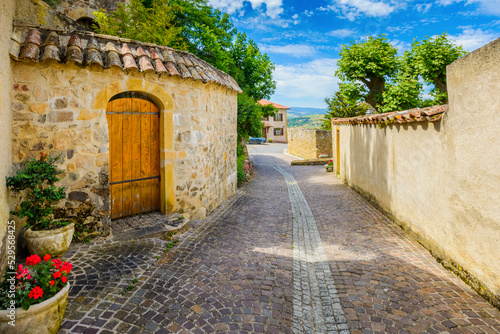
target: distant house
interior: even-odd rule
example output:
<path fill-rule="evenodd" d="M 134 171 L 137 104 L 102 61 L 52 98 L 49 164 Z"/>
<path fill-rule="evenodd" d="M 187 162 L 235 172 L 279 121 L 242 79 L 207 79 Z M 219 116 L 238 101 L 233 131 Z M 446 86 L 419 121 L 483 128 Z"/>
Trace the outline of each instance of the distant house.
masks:
<path fill-rule="evenodd" d="M 264 106 L 271 104 L 275 107 L 279 109 L 275 116 L 266 117 L 262 117 L 262 122 L 264 123 L 264 127 L 262 131 L 263 135 L 267 140 L 272 139 L 273 142 L 278 142 L 287 143 L 287 110 L 291 108 L 282 105 L 265 100 L 261 100 L 257 102 Z"/>

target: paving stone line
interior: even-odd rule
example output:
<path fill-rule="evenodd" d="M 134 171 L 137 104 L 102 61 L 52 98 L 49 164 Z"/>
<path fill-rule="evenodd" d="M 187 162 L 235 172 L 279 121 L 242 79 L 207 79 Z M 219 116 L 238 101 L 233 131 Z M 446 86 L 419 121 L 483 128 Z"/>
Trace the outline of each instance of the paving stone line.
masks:
<path fill-rule="evenodd" d="M 314 217 L 308 203 L 294 177 L 280 167 L 276 166 L 276 170 L 283 175 L 286 181 L 293 214 L 293 284 L 294 288 L 293 307 L 293 333 L 317 333 L 346 334 L 350 333 L 333 278 Z"/>

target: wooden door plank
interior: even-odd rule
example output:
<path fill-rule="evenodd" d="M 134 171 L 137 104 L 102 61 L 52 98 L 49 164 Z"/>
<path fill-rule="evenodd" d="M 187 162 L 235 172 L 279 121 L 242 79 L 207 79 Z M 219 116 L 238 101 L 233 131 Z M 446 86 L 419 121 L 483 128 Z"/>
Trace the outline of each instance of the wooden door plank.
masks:
<path fill-rule="evenodd" d="M 145 180 L 141 181 L 141 211 L 143 212 L 147 212 L 152 210 L 152 195 L 151 180 Z"/>
<path fill-rule="evenodd" d="M 160 179 L 156 178 L 158 179 L 152 179 L 151 182 L 152 196 L 152 200 L 151 204 L 152 206 L 151 210 L 160 210 L 161 208 L 161 202 L 160 183 Z"/>
<path fill-rule="evenodd" d="M 112 219 L 121 217 L 123 216 L 122 207 L 122 184 L 113 184 L 115 185 L 111 185 L 110 194 L 111 192 L 111 217 Z"/>
<path fill-rule="evenodd" d="M 151 115 L 151 144 L 151 176 L 155 176 L 160 175 L 160 157 L 159 136 L 159 130 L 160 132 L 159 123 L 159 115 Z"/>
<path fill-rule="evenodd" d="M 130 136 L 132 129 L 132 115 L 128 114 L 123 114 L 122 117 L 122 156 L 122 180 L 128 180 L 132 179 L 132 136 Z M 122 215 L 127 216 L 132 214 L 132 196 L 130 183 L 123 183 L 122 194 Z M 131 99 L 121 99 L 121 112 L 130 112 L 131 108 Z"/>
<path fill-rule="evenodd" d="M 122 152 L 122 115 L 118 114 L 111 114 L 111 122 L 110 145 L 110 154 L 111 160 L 110 167 L 110 182 L 115 182 L 122 181 L 122 158 L 121 160 Z"/>

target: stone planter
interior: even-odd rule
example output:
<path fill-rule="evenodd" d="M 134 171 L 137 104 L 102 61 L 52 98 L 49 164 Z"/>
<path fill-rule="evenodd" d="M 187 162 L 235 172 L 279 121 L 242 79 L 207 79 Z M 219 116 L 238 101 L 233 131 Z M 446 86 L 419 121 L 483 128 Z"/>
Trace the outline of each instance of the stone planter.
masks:
<path fill-rule="evenodd" d="M 20 308 L 15 309 L 15 326 L 10 325 L 9 322 L 14 321 L 11 318 L 11 311 L 7 310 L 0 310 L 0 333 L 19 334 L 53 334 L 57 333 L 61 325 L 67 303 L 68 293 L 70 286 L 69 281 L 64 288 L 51 298 L 39 304 L 31 305 L 27 311 Z"/>
<path fill-rule="evenodd" d="M 47 230 L 33 231 L 31 228 L 26 231 L 24 236 L 27 242 L 28 248 L 31 254 L 36 254 L 42 257 L 48 254 L 55 256 L 62 255 L 69 247 L 73 238 L 74 228 L 74 222 L 68 225 L 54 230 Z"/>
<path fill-rule="evenodd" d="M 333 167 L 324 167 L 326 168 L 326 172 L 333 172 Z"/>

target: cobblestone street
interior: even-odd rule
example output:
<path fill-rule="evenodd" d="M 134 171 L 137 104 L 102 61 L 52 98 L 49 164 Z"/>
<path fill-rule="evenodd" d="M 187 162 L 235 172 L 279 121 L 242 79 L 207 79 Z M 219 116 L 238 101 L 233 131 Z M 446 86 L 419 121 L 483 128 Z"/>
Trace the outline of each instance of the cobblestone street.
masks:
<path fill-rule="evenodd" d="M 333 173 L 326 173 L 323 166 L 290 166 L 291 157 L 282 155 L 283 145 L 274 144 L 250 148 L 255 170 L 255 179 L 203 221 L 193 221 L 189 231 L 181 235 L 179 244 L 164 254 L 168 241 L 153 238 L 136 240 L 108 241 L 73 245 L 65 257 L 74 264 L 67 310 L 59 333 L 355 333 L 500 333 L 500 313 L 454 275 L 446 270 L 419 244 L 408 236 L 354 191 L 338 180 Z M 155 212 L 153 220 L 163 218 Z"/>

